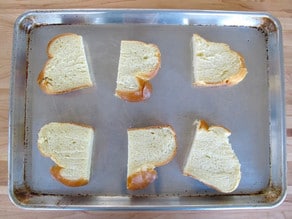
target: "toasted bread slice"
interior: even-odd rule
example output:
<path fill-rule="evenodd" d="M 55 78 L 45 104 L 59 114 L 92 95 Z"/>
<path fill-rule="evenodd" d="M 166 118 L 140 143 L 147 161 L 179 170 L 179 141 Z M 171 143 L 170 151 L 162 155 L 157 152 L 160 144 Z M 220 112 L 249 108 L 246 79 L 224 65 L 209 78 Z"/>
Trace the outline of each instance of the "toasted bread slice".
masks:
<path fill-rule="evenodd" d="M 176 140 L 176 136 L 174 131 L 171 126 L 153 126 L 149 127 L 141 128 L 136 128 L 128 129 L 128 160 L 127 183 L 127 188 L 130 190 L 144 189 L 157 178 L 157 172 L 155 171 L 155 167 L 161 166 L 166 164 L 172 160 L 176 153 L 177 147 Z"/>
<path fill-rule="evenodd" d="M 50 94 L 60 94 L 70 92 L 76 90 L 93 86 L 93 84 L 90 77 L 89 70 L 84 47 L 82 36 L 70 33 L 65 33 L 67 34 L 62 34 L 55 37 L 48 42 L 47 53 L 49 58 L 39 75 L 37 81 L 40 87 L 45 93 Z"/>
<path fill-rule="evenodd" d="M 183 170 L 184 175 L 190 176 L 223 193 L 229 193 L 233 191 L 238 187 L 241 177 L 241 166 L 237 157 L 233 150 L 228 138 L 230 136 L 231 132 L 225 128 L 220 126 L 210 126 L 203 120 L 195 121 L 196 130 L 192 144 L 186 161 Z"/>
<path fill-rule="evenodd" d="M 229 45 L 222 43 L 211 42 L 206 40 L 197 34 L 194 34 L 192 38 L 193 54 L 193 75 L 194 79 L 193 84 L 197 86 L 220 86 L 227 85 L 229 86 L 237 84 L 244 79 L 247 74 L 247 70 L 246 68 L 244 59 L 242 55 L 230 49 Z"/>
<path fill-rule="evenodd" d="M 115 95 L 120 98 L 127 101 L 131 102 L 135 102 L 142 101 L 151 97 L 152 87 L 149 81 L 151 79 L 157 74 L 159 69 L 161 65 L 161 55 L 159 50 L 157 46 L 153 44 L 147 44 L 143 42 L 135 41 L 121 41 L 120 55 L 116 85 L 116 90 Z"/>
<path fill-rule="evenodd" d="M 90 178 L 91 160 L 92 148 L 94 136 L 94 131 L 92 127 L 83 125 L 68 123 L 59 123 L 53 122 L 43 126 L 40 130 L 38 134 L 38 146 L 39 150 L 43 156 L 49 157 L 57 164 L 51 168 L 51 173 L 54 178 L 65 185 L 75 187 L 85 185 L 87 184 Z"/>

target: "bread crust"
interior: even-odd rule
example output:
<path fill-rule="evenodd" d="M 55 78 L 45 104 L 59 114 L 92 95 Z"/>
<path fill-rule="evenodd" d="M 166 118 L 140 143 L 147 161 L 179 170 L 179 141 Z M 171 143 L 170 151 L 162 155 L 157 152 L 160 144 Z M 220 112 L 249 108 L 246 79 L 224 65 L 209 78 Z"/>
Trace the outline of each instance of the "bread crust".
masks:
<path fill-rule="evenodd" d="M 225 86 L 232 86 L 237 84 L 243 80 L 246 77 L 247 73 L 247 69 L 245 68 L 244 59 L 239 53 L 238 54 L 240 57 L 241 62 L 241 66 L 238 72 L 230 77 L 222 81 L 218 82 L 209 82 L 201 81 L 193 82 L 193 85 L 198 86 L 212 87 Z"/>
<path fill-rule="evenodd" d="M 77 180 L 69 180 L 63 177 L 62 178 L 61 171 L 63 168 L 57 165 L 56 165 L 52 167 L 51 166 L 50 172 L 53 177 L 58 181 L 67 186 L 74 187 L 84 186 L 84 185 L 88 184 L 89 181 L 86 179 L 81 178 Z"/>
<path fill-rule="evenodd" d="M 39 75 L 37 79 L 37 83 L 38 83 L 41 90 L 47 94 L 53 95 L 54 94 L 63 94 L 71 92 L 76 90 L 80 90 L 80 89 L 92 87 L 94 85 L 89 84 L 85 84 L 81 86 L 77 86 L 71 89 L 69 89 L 61 91 L 52 91 L 54 90 L 50 89 L 49 83 L 50 85 L 50 79 L 44 76 L 45 74 L 43 70 L 42 70 Z"/>
<path fill-rule="evenodd" d="M 208 131 L 209 131 L 210 128 L 214 127 L 218 127 L 222 128 L 226 130 L 226 132 L 230 133 L 232 132 L 228 129 L 222 126 L 218 125 L 214 126 L 216 125 L 213 125 L 209 126 L 207 122 L 204 120 L 198 120 L 194 122 L 198 124 L 198 129 L 202 129 Z"/>
<path fill-rule="evenodd" d="M 152 86 L 150 82 L 148 81 L 143 80 L 137 77 L 137 80 L 139 85 L 138 90 L 132 91 L 126 91 L 116 90 L 116 91 L 115 95 L 126 101 L 131 102 L 138 102 L 143 101 L 147 99 L 151 96 L 152 90 Z"/>
<path fill-rule="evenodd" d="M 136 75 L 136 77 L 142 80 L 146 81 L 150 80 L 157 75 L 158 72 L 161 66 L 161 54 L 158 46 L 154 44 L 142 42 L 143 41 L 136 41 L 134 40 L 130 42 L 136 42 L 134 43 L 140 44 L 144 46 L 150 46 L 156 49 L 157 53 L 155 55 L 158 59 L 158 61 L 154 68 L 148 72 L 144 73 L 140 73 Z"/>
<path fill-rule="evenodd" d="M 207 183 L 202 181 L 198 178 L 197 178 L 193 175 L 189 173 L 185 172 L 183 172 L 183 175 L 186 176 L 191 177 L 197 180 L 211 188 L 213 188 L 215 190 L 219 192 L 226 193 L 230 193 L 234 191 L 238 186 L 240 182 L 240 179 L 236 181 L 237 183 L 229 190 L 221 190 L 213 185 Z"/>
<path fill-rule="evenodd" d="M 77 180 L 70 180 L 63 177 L 60 173 L 63 168 L 57 164 L 57 165 L 51 167 L 50 172 L 53 177 L 58 181 L 67 186 L 73 187 L 77 187 L 82 186 L 88 184 L 89 180 L 82 178 L 81 178 Z M 57 122 L 60 124 L 67 124 L 79 126 L 86 128 L 90 128 L 93 132 L 94 130 L 94 128 L 88 125 L 79 123 L 67 122 Z M 38 141 L 38 148 L 43 157 L 48 157 L 56 163 L 57 163 L 55 158 L 52 156 L 50 156 L 43 151 L 40 143 Z M 49 122 L 47 125 L 50 124 Z M 53 123 L 55 122 L 50 122 Z"/>
<path fill-rule="evenodd" d="M 157 52 L 156 56 L 158 59 L 158 61 L 155 67 L 150 71 L 146 73 L 140 73 L 136 75 L 136 79 L 138 84 L 138 89 L 133 91 L 119 90 L 116 89 L 115 96 L 116 96 L 126 101 L 131 102 L 138 102 L 143 101 L 151 97 L 152 91 L 152 86 L 150 82 L 148 81 L 150 80 L 156 76 L 160 69 L 161 65 L 161 54 L 157 45 L 153 44 L 149 44 L 139 41 L 130 41 L 133 42 L 138 43 L 144 45 L 155 47 L 158 52 Z"/>
<path fill-rule="evenodd" d="M 128 177 L 127 178 L 127 189 L 132 190 L 138 190 L 146 188 L 146 187 L 154 181 L 157 177 L 157 172 L 153 169 L 155 168 L 148 168 L 145 170 L 140 170 L 136 172 Z"/>
<path fill-rule="evenodd" d="M 240 67 L 237 73 L 232 75 L 232 76 L 224 80 L 216 82 L 197 81 L 193 82 L 194 87 L 195 86 L 209 87 L 228 86 L 232 86 L 237 84 L 243 80 L 246 76 L 248 72 L 246 67 L 245 60 L 241 53 L 238 52 L 231 49 L 229 45 L 224 43 L 215 43 L 218 44 L 222 44 L 226 46 L 227 49 L 227 46 L 229 50 L 233 53 L 237 54 L 240 60 Z M 214 42 L 204 39 L 205 41 L 214 43 Z M 195 37 L 195 35 L 201 38 L 198 34 L 193 34 Z"/>
<path fill-rule="evenodd" d="M 89 83 L 84 85 L 75 87 L 73 88 L 60 91 L 55 91 L 50 88 L 50 81 L 51 79 L 45 76 L 45 69 L 49 62 L 54 56 L 53 54 L 49 52 L 51 45 L 52 44 L 58 39 L 65 36 L 70 36 L 79 37 L 79 35 L 72 33 L 64 33 L 53 37 L 48 43 L 46 51 L 48 58 L 43 68 L 39 74 L 37 80 L 37 82 L 42 91 L 48 94 L 62 94 L 85 88 L 92 87 L 93 85 Z"/>
<path fill-rule="evenodd" d="M 50 39 L 50 41 L 48 43 L 47 49 L 46 51 L 48 55 L 49 58 L 52 58 L 53 56 L 49 51 L 50 48 L 52 43 L 58 39 L 65 36 L 73 36 L 78 38 L 80 36 L 74 33 L 63 33 L 58 35 L 57 35 Z"/>
<path fill-rule="evenodd" d="M 143 189 L 145 188 L 157 178 L 157 173 L 154 168 L 165 165 L 171 161 L 175 156 L 177 152 L 177 143 L 176 134 L 172 126 L 168 125 L 163 125 L 161 126 L 150 126 L 143 128 L 129 128 L 128 131 L 133 130 L 145 130 L 157 128 L 169 128 L 171 131 L 174 137 L 175 143 L 175 148 L 173 152 L 169 158 L 165 160 L 161 160 L 160 162 L 146 164 L 140 168 L 138 170 L 127 177 L 127 189 L 132 190 L 136 190 Z"/>
<path fill-rule="evenodd" d="M 238 186 L 240 182 L 240 178 L 238 179 L 237 179 L 236 183 L 232 188 L 228 190 L 224 190 L 224 191 L 219 189 L 219 188 L 214 185 L 209 184 L 205 182 L 204 182 L 198 178 L 194 175 L 190 173 L 183 170 L 183 175 L 194 178 L 195 179 L 203 183 L 209 187 L 215 189 L 217 191 L 224 193 L 229 193 L 234 191 Z M 222 128 L 226 130 L 226 132 L 230 133 L 232 132 L 228 129 L 222 126 L 217 126 L 219 125 L 213 126 L 209 126 L 207 122 L 204 120 L 198 120 L 194 123 L 198 125 L 197 128 L 205 131 L 209 131 L 210 128 L 214 127 L 218 127 Z"/>

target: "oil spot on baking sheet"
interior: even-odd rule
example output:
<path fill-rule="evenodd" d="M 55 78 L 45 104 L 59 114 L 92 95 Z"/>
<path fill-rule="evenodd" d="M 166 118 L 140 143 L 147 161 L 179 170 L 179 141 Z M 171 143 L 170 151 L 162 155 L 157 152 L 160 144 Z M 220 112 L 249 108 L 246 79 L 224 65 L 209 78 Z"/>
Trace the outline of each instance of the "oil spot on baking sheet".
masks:
<path fill-rule="evenodd" d="M 268 203 L 272 203 L 275 202 L 281 197 L 282 189 L 281 187 L 277 187 L 272 185 L 273 186 L 268 187 L 267 189 L 263 191 L 264 198 L 264 202 Z"/>
<path fill-rule="evenodd" d="M 27 185 L 23 185 L 25 186 L 15 189 L 14 190 L 14 194 L 16 198 L 20 203 L 24 204 L 28 204 L 30 199 L 33 197 L 33 196 L 30 189 Z"/>
<path fill-rule="evenodd" d="M 271 19 L 267 18 L 263 17 L 265 18 L 262 18 L 262 23 L 260 27 L 262 29 L 267 33 L 272 32 L 278 31 L 277 30 L 277 28 L 275 24 Z"/>

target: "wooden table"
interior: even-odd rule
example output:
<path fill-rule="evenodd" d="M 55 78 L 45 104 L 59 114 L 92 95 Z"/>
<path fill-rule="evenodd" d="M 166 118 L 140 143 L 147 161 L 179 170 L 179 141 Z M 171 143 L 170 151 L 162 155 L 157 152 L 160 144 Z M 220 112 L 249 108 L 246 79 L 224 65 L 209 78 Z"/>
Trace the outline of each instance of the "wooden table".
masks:
<path fill-rule="evenodd" d="M 233 0 L 211 0 L 207 1 L 201 0 L 186 0 L 182 1 L 174 0 L 160 0 L 156 1 L 152 0 L 93 0 L 50 0 L 52 1 L 42 0 L 21 1 L 13 0 L 0 0 L 0 95 L 0 218 L 50 218 L 54 217 L 67 218 L 136 218 L 144 217 L 165 219 L 163 218 L 233 218 L 237 217 L 242 218 L 292 218 L 292 86 L 289 85 L 292 81 L 292 0 L 243 0 L 239 1 Z M 16 207 L 11 203 L 8 197 L 7 181 L 8 179 L 8 167 L 7 163 L 8 157 L 8 121 L 9 99 L 10 70 L 13 32 L 13 25 L 15 20 L 18 15 L 22 14 L 25 10 L 32 9 L 69 8 L 154 8 L 177 9 L 200 9 L 223 10 L 256 11 L 266 11 L 271 13 L 280 19 L 283 27 L 284 49 L 285 64 L 286 98 L 287 138 L 288 194 L 284 203 L 279 207 L 269 210 L 238 210 L 226 211 L 166 212 L 94 212 L 72 211 L 37 211 L 23 210 Z"/>

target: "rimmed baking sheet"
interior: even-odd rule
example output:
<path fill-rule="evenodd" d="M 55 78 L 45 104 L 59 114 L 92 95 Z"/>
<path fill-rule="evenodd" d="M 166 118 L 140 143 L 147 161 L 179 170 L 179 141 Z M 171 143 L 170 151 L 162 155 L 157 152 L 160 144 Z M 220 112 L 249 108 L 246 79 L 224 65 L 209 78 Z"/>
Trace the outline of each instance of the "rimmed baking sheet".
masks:
<path fill-rule="evenodd" d="M 179 210 L 269 207 L 276 206 L 282 202 L 286 193 L 285 133 L 284 114 L 284 86 L 281 27 L 277 19 L 266 13 L 232 12 L 222 11 L 134 10 L 105 10 L 74 10 L 30 11 L 20 16 L 15 23 L 13 56 L 12 62 L 9 154 L 9 191 L 11 200 L 18 206 L 26 208 L 40 208 L 98 210 Z M 220 193 L 191 178 L 182 175 L 181 167 L 193 128 L 192 124 L 195 119 L 204 119 L 212 124 L 222 125 L 231 130 L 232 134 L 230 140 L 241 163 L 242 178 L 237 191 L 227 195 Z M 42 157 L 37 148 L 37 133 L 44 124 L 52 121 L 84 123 L 95 127 L 95 141 L 92 158 L 92 172 L 89 184 L 79 188 L 66 187 L 54 180 L 50 175 L 49 170 L 53 163 L 50 159 Z M 158 169 L 158 179 L 145 190 L 131 192 L 126 189 L 127 151 L 127 128 L 166 124 L 172 125 L 177 134 L 178 148 L 177 156 L 171 163 Z M 72 32 L 83 36 L 88 60 L 95 86 L 63 95 L 47 95 L 40 90 L 36 82 L 38 75 L 47 59 L 46 48 L 49 40 L 58 34 Z M 124 102 L 114 96 L 120 45 L 120 40 L 137 40 L 156 44 L 160 48 L 162 59 L 161 69 L 156 77 L 152 80 L 153 92 L 151 98 L 145 102 L 135 103 Z M 190 41 L 193 33 L 197 33 L 211 41 L 228 43 L 233 49 L 241 53 L 245 58 L 248 74 L 242 82 L 233 87 L 197 88 L 192 86 L 192 66 Z"/>

